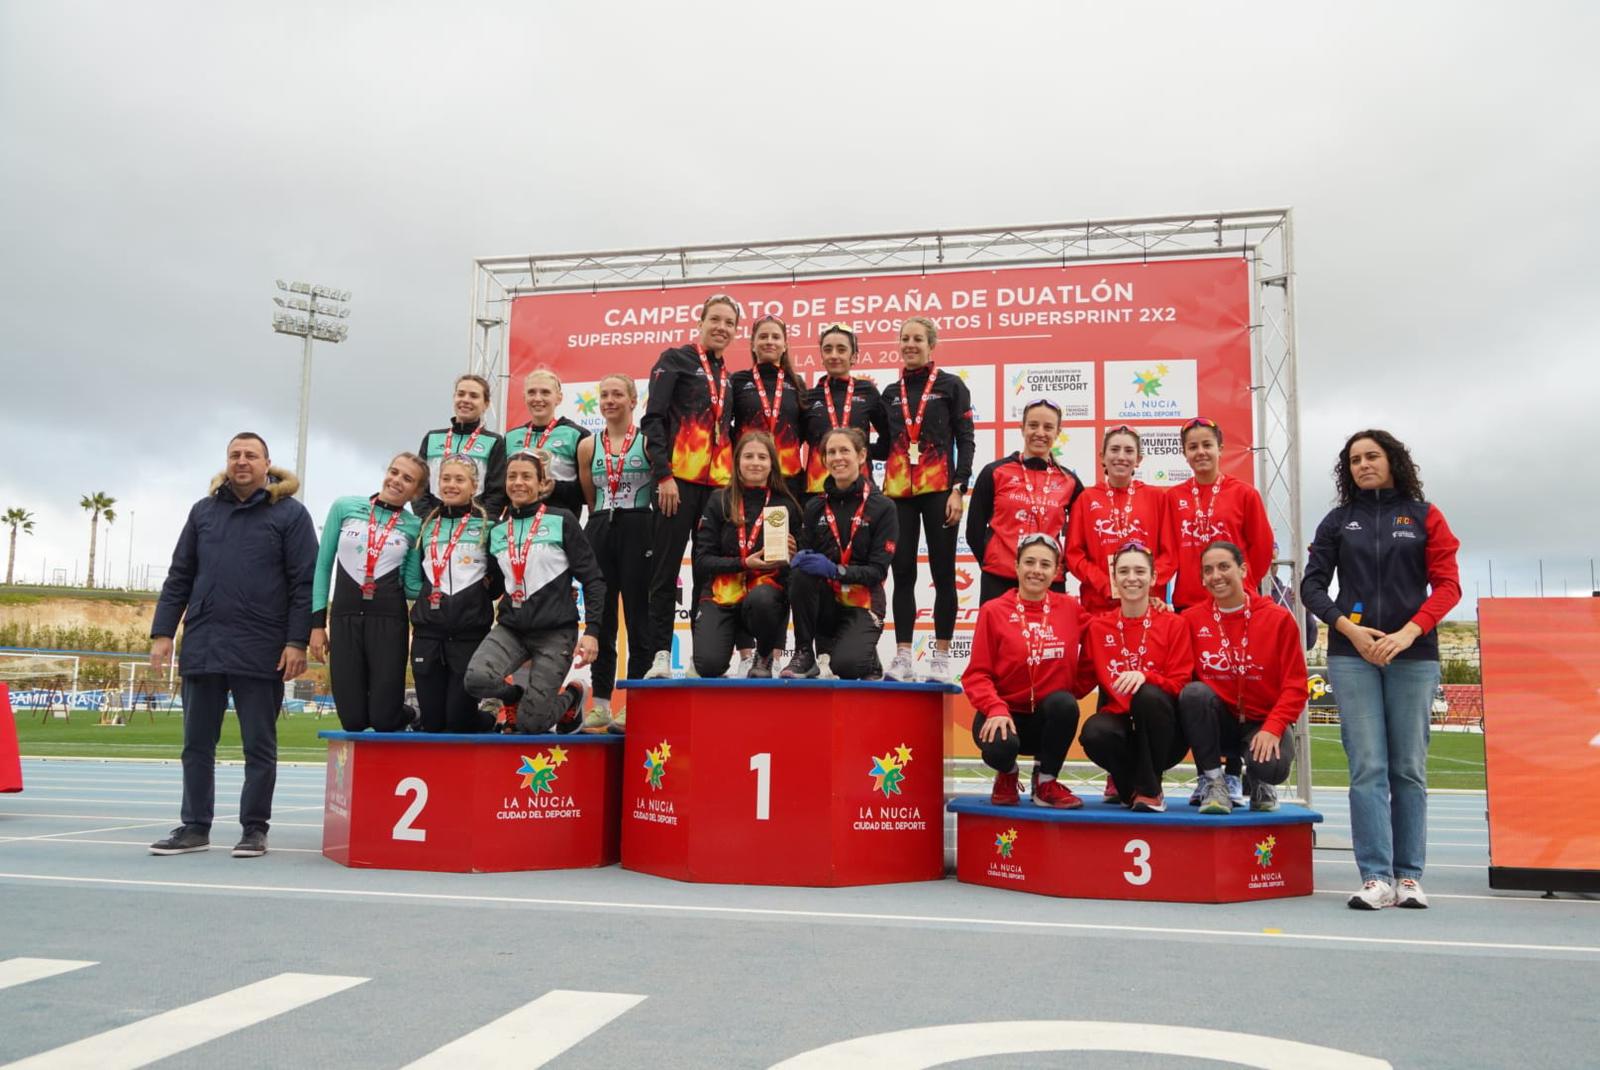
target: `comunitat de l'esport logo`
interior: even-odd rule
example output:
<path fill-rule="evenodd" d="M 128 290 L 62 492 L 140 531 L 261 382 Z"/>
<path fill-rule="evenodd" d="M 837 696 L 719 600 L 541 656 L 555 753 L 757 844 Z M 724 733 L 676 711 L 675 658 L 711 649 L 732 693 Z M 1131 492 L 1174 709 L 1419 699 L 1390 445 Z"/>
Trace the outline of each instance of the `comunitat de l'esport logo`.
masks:
<path fill-rule="evenodd" d="M 912 762 L 912 749 L 903 743 L 891 752 L 872 759 L 872 767 L 868 774 L 873 780 L 873 789 L 881 792 L 887 798 L 902 792 L 902 785 L 905 780 L 905 768 Z"/>
<path fill-rule="evenodd" d="M 658 746 L 647 750 L 644 765 L 649 787 L 653 790 L 658 790 L 662 788 L 667 763 L 671 756 L 671 747 L 669 741 L 663 740 Z"/>
<path fill-rule="evenodd" d="M 525 755 L 521 756 L 522 764 L 515 773 L 522 778 L 520 787 L 535 793 L 554 791 L 553 784 L 558 778 L 556 770 L 569 759 L 563 747 L 555 746 L 544 752 L 539 752 L 532 756 Z"/>
<path fill-rule="evenodd" d="M 1014 827 L 998 835 L 995 842 L 996 852 L 1002 858 L 1011 859 L 1019 834 Z"/>

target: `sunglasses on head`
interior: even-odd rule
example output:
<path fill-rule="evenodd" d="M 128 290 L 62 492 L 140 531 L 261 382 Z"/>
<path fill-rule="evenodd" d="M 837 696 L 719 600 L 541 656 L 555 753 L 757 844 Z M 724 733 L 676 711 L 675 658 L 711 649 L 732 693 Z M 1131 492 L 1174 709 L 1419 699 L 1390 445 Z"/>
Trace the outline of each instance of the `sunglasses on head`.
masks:
<path fill-rule="evenodd" d="M 1196 417 L 1189 420 L 1183 424 L 1181 430 L 1186 431 L 1198 427 L 1209 428 L 1215 430 L 1220 430 L 1220 426 L 1214 421 L 1208 418 L 1202 417 Z"/>
<path fill-rule="evenodd" d="M 1049 399 L 1040 397 L 1029 401 L 1023 406 L 1023 412 L 1025 413 L 1035 407 L 1041 406 L 1046 407 L 1052 410 L 1057 414 L 1058 418 L 1062 416 L 1063 412 L 1062 407 L 1057 403 Z"/>
<path fill-rule="evenodd" d="M 1027 534 L 1021 537 L 1018 542 L 1018 554 L 1030 545 L 1039 544 L 1047 546 L 1059 555 L 1061 551 L 1059 542 L 1055 537 L 1047 533 L 1040 532 Z"/>
<path fill-rule="evenodd" d="M 850 326 L 841 322 L 824 325 L 820 332 L 819 337 L 831 333 L 845 333 L 855 338 L 856 333 Z"/>
<path fill-rule="evenodd" d="M 1130 539 L 1118 547 L 1117 554 L 1129 551 L 1134 551 L 1149 554 L 1153 551 L 1142 541 L 1135 539 Z"/>

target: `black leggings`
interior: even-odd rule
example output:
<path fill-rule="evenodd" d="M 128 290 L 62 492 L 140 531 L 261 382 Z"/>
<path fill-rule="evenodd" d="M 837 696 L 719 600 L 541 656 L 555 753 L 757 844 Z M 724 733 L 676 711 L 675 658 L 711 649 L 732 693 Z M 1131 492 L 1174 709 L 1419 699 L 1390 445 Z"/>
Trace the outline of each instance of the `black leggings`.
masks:
<path fill-rule="evenodd" d="M 1199 774 L 1222 766 L 1224 753 L 1241 756 L 1247 772 L 1254 781 L 1275 785 L 1281 784 L 1287 780 L 1294 755 L 1292 728 L 1281 736 L 1279 758 L 1259 763 L 1250 756 L 1250 743 L 1263 726 L 1263 722 L 1247 720 L 1242 723 L 1232 709 L 1223 702 L 1208 684 L 1193 680 L 1182 689 L 1178 703 L 1180 722 Z"/>
<path fill-rule="evenodd" d="M 765 658 L 782 645 L 788 618 L 786 595 L 782 588 L 764 585 L 750 588 L 738 605 L 719 605 L 708 598 L 701 601 L 692 629 L 693 641 L 693 665 L 698 676 L 710 678 L 722 676 L 728 668 L 738 634 L 747 632 L 754 637 L 757 653 Z"/>
<path fill-rule="evenodd" d="M 1015 730 L 1002 739 L 998 737 L 987 743 L 981 742 L 980 731 L 987 719 L 983 713 L 975 713 L 972 728 L 973 741 L 980 747 L 985 764 L 1003 774 L 1016 770 L 1018 754 L 1033 755 L 1038 772 L 1053 777 L 1059 775 L 1078 724 L 1080 712 L 1077 700 L 1069 690 L 1058 690 L 1040 698 L 1034 711 L 1011 711 Z"/>
<path fill-rule="evenodd" d="M 594 698 L 607 699 L 613 694 L 618 658 L 616 646 L 619 627 L 619 604 L 626 624 L 628 650 L 627 678 L 640 679 L 650 666 L 652 655 L 650 604 L 651 560 L 643 548 L 650 546 L 654 533 L 655 516 L 650 510 L 642 509 L 592 512 L 584 531 L 597 557 L 605 581 L 606 597 L 598 641 L 599 650 L 591 669 Z"/>
<path fill-rule="evenodd" d="M 953 636 L 957 610 L 957 594 L 955 584 L 955 559 L 958 527 L 945 524 L 945 511 L 949 497 L 949 491 L 941 491 L 894 500 L 898 525 L 898 538 L 892 563 L 894 586 L 892 603 L 896 643 L 904 645 L 913 642 L 917 611 L 916 590 L 918 567 L 919 526 L 924 530 L 928 547 L 929 567 L 935 590 L 933 613 L 935 639 L 948 640 Z"/>
<path fill-rule="evenodd" d="M 409 621 L 404 617 L 355 614 L 328 617 L 330 687 L 341 724 L 345 731 L 358 732 L 370 728 L 380 732 L 404 731 L 410 721 L 410 713 L 404 706 L 405 672 L 409 654 Z"/>
<path fill-rule="evenodd" d="M 789 578 L 789 595 L 793 615 L 796 653 L 813 650 L 830 656 L 830 671 L 842 679 L 879 678 L 883 672 L 877 653 L 877 644 L 883 630 L 883 621 L 869 609 L 840 605 L 827 581 L 793 569 Z"/>
<path fill-rule="evenodd" d="M 718 488 L 675 479 L 680 498 L 678 510 L 670 518 L 658 513 L 653 514 L 653 535 L 650 543 L 651 571 L 649 594 L 649 644 L 652 655 L 671 650 L 674 628 L 674 617 L 678 601 L 678 585 L 684 553 L 711 495 Z M 693 608 L 698 601 L 697 590 L 691 589 L 687 606 Z"/>
<path fill-rule="evenodd" d="M 1158 798 L 1161 794 L 1161 774 L 1181 761 L 1187 747 L 1178 728 L 1176 703 L 1173 697 L 1151 684 L 1144 684 L 1131 696 L 1128 713 L 1095 713 L 1084 725 L 1080 740 L 1086 754 L 1098 765 L 1110 773 L 1124 801 L 1130 801 L 1135 794 Z"/>
<path fill-rule="evenodd" d="M 422 731 L 436 733 L 448 732 L 470 734 L 490 731 L 494 723 L 493 715 L 480 710 L 478 701 L 465 690 L 465 675 L 473 654 L 482 639 L 445 639 L 418 635 L 413 638 L 411 656 L 412 671 L 420 713 Z"/>

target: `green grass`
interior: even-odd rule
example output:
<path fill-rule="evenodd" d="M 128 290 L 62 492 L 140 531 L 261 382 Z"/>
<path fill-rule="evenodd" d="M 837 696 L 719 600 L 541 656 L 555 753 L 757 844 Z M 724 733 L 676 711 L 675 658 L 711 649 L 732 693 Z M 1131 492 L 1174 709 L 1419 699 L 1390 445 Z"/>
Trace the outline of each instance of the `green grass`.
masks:
<path fill-rule="evenodd" d="M 42 599 L 83 599 L 126 603 L 131 605 L 159 600 L 159 591 L 132 591 L 123 589 L 33 585 L 0 585 L 0 602 L 7 604 L 31 604 Z"/>
<path fill-rule="evenodd" d="M 178 712 L 155 712 L 153 725 L 147 713 L 133 714 L 131 724 L 120 726 L 98 726 L 99 713 L 75 710 L 69 723 L 54 717 L 42 723 L 38 711 L 18 710 L 16 716 L 20 752 L 25 756 L 43 757 L 144 758 L 177 759 L 181 754 L 182 716 Z M 339 730 L 338 718 L 327 714 L 319 720 L 311 713 L 281 716 L 278 726 L 279 758 L 285 761 L 325 761 L 327 743 L 317 738 L 318 730 Z M 224 721 L 217 756 L 225 760 L 243 760 L 237 719 L 229 715 Z"/>

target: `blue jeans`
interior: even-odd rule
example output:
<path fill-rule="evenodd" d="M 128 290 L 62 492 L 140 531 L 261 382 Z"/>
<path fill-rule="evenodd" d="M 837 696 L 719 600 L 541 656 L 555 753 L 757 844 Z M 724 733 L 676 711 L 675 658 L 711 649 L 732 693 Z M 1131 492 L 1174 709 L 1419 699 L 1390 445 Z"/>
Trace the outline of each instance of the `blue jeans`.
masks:
<path fill-rule="evenodd" d="M 1424 867 L 1426 844 L 1426 766 L 1432 698 L 1440 677 L 1440 665 L 1435 659 L 1396 660 L 1381 668 L 1355 656 L 1329 656 L 1329 676 L 1340 712 L 1341 737 L 1350 765 L 1349 801 L 1354 852 L 1362 880 L 1379 879 L 1392 883 L 1398 878 L 1420 879 Z"/>

